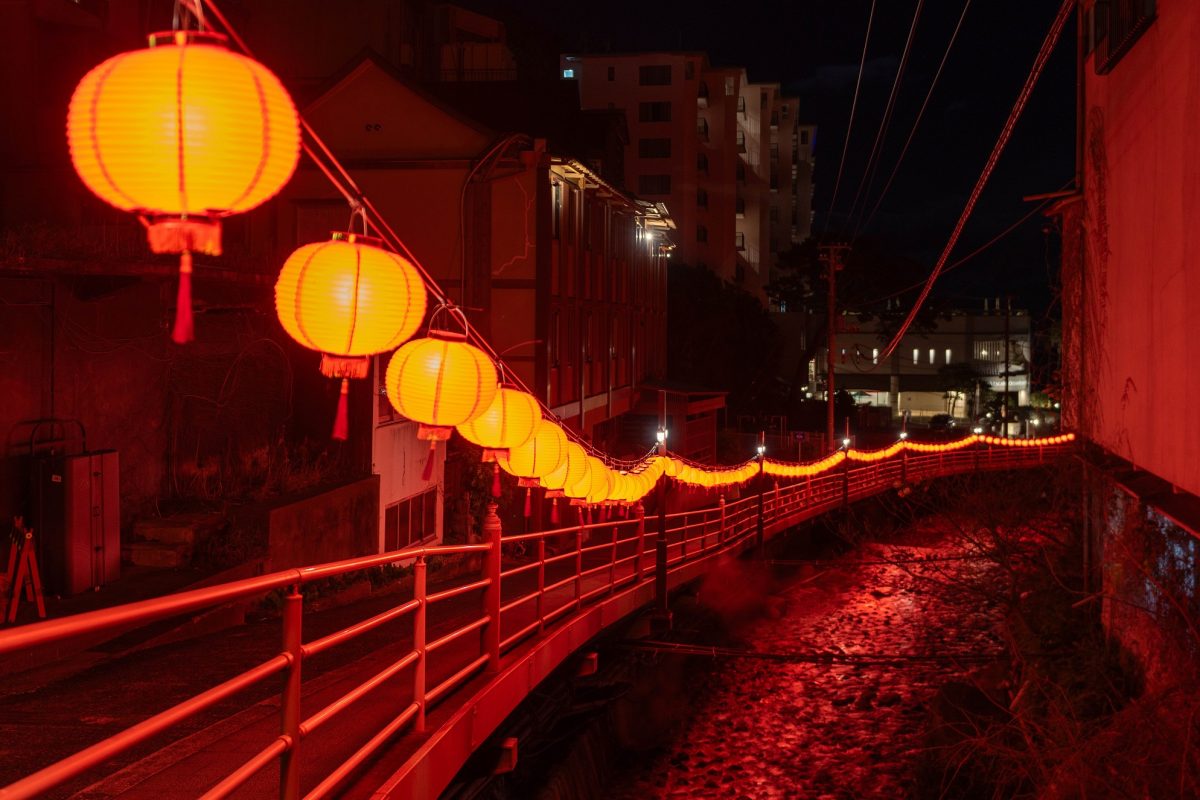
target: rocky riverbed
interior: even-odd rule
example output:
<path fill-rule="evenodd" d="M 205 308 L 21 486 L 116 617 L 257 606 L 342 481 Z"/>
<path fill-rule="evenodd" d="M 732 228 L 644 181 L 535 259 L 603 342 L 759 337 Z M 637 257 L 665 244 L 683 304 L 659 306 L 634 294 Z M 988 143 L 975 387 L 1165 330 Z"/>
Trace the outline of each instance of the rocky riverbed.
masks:
<path fill-rule="evenodd" d="M 843 556 L 803 567 L 787 565 L 764 605 L 766 612 L 740 627 L 741 647 L 762 657 L 722 656 L 693 698 L 693 712 L 669 744 L 632 766 L 610 795 L 621 800 L 652 797 L 807 798 L 899 798 L 911 795 L 931 704 L 940 687 L 964 679 L 1002 653 L 997 613 L 984 594 L 965 588 L 989 584 L 991 563 L 973 557 L 951 531 L 926 520 L 885 543 L 868 543 Z M 701 588 L 701 595 L 723 592 L 727 587 Z"/>

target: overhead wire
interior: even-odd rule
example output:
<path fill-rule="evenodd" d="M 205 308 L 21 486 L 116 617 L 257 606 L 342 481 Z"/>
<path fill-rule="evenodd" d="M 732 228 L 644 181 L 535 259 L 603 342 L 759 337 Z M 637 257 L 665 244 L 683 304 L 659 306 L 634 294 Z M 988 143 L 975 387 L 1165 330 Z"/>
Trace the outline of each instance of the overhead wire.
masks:
<path fill-rule="evenodd" d="M 847 224 L 853 219 L 857 211 L 859 202 L 863 197 L 864 189 L 869 193 L 869 186 L 873 184 L 875 172 L 881 159 L 883 142 L 886 138 L 910 55 L 925 0 L 918 0 L 902 54 L 883 114 L 869 157 L 846 219 Z M 858 238 L 857 226 L 853 238 Z"/>
<path fill-rule="evenodd" d="M 887 195 L 896 177 L 910 147 L 929 104 L 962 26 L 972 0 L 966 0 L 950 39 L 906 140 L 887 180 L 871 211 L 867 217 L 855 231 L 856 238 L 860 229 L 867 229 L 875 217 L 884 199 Z"/>
<path fill-rule="evenodd" d="M 957 243 L 1015 128 L 1026 106 L 1034 88 L 1060 36 L 1068 18 L 1075 5 L 1075 0 L 1063 0 L 1062 5 L 1053 21 L 1015 103 L 984 166 L 947 242 L 916 300 L 901 326 L 881 354 L 879 361 L 886 361 L 895 350 L 927 299 L 934 284 L 943 271 L 950 255 Z"/>
<path fill-rule="evenodd" d="M 834 188 L 827 215 L 827 226 L 836 209 L 836 205 L 845 166 L 849 143 L 851 139 L 865 65 L 876 8 L 876 0 L 872 0 L 872 4 L 869 13 L 861 58 L 842 152 Z"/>
<path fill-rule="evenodd" d="M 347 170 L 303 116 L 297 114 L 302 134 L 301 149 L 342 195 L 353 209 L 361 209 L 364 217 L 386 243 L 410 262 L 420 275 L 435 304 L 458 316 L 462 322 L 467 338 L 500 366 L 504 361 L 490 343 L 470 324 L 464 311 L 452 301 L 431 274 L 359 187 Z M 528 386 L 514 370 L 506 367 L 505 372 L 510 382 L 537 400 L 545 418 L 558 421 L 563 433 L 590 453 L 606 463 L 620 467 L 633 467 L 636 463 L 617 459 L 597 448 L 580 434 L 570 429 Z M 233 43 L 246 55 L 253 57 L 253 52 L 231 24 L 213 0 L 186 0 L 192 6 L 205 6 Z"/>

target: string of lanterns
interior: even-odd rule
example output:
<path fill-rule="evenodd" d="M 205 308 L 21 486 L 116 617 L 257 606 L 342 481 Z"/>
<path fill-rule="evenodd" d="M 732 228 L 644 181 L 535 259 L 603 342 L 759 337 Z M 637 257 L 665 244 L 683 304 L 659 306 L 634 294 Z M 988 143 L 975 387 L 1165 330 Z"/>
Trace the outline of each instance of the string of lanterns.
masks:
<path fill-rule="evenodd" d="M 503 364 L 469 341 L 473 334 L 462 311 L 444 301 L 432 312 L 425 337 L 414 338 L 428 312 L 427 292 L 444 297 L 418 263 L 387 249 L 383 240 L 347 231 L 333 233 L 328 241 L 303 245 L 284 262 L 275 287 L 276 312 L 285 332 L 300 344 L 321 354 L 321 373 L 342 383 L 332 437 L 346 439 L 349 380 L 367 377 L 371 357 L 394 350 L 385 372 L 386 395 L 399 414 L 418 423 L 418 438 L 431 442 L 423 479 L 430 479 L 437 442 L 449 439 L 453 431 L 484 449 L 483 461 L 494 464 L 493 495 L 500 495 L 500 469 L 516 477 L 526 492 L 526 516 L 533 487 L 545 489 L 556 517 L 558 497 L 579 505 L 635 504 L 665 476 L 689 487 L 720 488 L 743 484 L 762 473 L 778 478 L 806 477 L 828 471 L 844 461 L 875 462 L 904 452 L 944 452 L 976 444 L 1033 446 L 1071 441 L 1072 434 L 1036 440 L 1012 440 L 975 434 L 952 443 L 930 444 L 903 440 L 877 452 L 843 449 L 812 463 L 783 462 L 762 456 L 732 467 L 708 467 L 670 455 L 652 455 L 618 469 L 572 440 L 558 421 L 544 417 L 536 397 L 502 380 Z M 220 219 L 254 208 L 278 193 L 294 172 L 299 156 L 302 120 L 278 78 L 252 58 L 228 50 L 223 36 L 204 30 L 179 30 L 151 35 L 148 48 L 115 55 L 88 73 L 77 87 L 68 109 L 67 136 L 73 165 L 86 186 L 109 204 L 140 216 L 152 252 L 180 254 L 179 284 L 172 340 L 181 344 L 193 340 L 191 303 L 192 253 L 220 254 Z M 203 28 L 199 3 L 187 6 Z"/>

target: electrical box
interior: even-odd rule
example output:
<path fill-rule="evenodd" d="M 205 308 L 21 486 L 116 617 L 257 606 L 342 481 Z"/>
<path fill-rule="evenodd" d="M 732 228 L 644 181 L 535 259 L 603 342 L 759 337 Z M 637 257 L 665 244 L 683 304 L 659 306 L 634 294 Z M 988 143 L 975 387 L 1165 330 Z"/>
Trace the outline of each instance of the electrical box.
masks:
<path fill-rule="evenodd" d="M 64 456 L 48 456 L 34 458 L 31 519 L 43 581 L 47 594 L 69 595 L 95 589 L 117 579 L 120 574 L 119 460 L 117 451 L 107 450 Z"/>

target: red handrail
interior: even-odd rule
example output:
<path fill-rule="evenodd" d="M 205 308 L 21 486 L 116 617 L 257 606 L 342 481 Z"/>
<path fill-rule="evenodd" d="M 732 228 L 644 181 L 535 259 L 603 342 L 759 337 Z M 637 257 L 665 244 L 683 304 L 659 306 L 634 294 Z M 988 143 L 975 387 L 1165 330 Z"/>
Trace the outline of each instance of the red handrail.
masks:
<path fill-rule="evenodd" d="M 660 534 L 638 509 L 633 515 L 502 537 L 494 506 L 485 525 L 485 543 L 416 547 L 297 569 L 292 569 L 0 632 L 0 654 L 157 620 L 285 589 L 282 650 L 277 656 L 1 789 L 0 799 L 33 798 L 281 671 L 288 676 L 281 696 L 280 734 L 215 785 L 204 797 L 226 797 L 278 757 L 281 761 L 280 798 L 298 799 L 301 744 L 307 736 L 388 681 L 409 670 L 412 674 L 413 700 L 307 794 L 312 798 L 325 796 L 407 725 L 423 731 L 428 706 L 453 692 L 485 666 L 490 673 L 499 670 L 503 654 L 565 615 L 621 588 L 653 581 L 653 549 L 645 539 Z M 902 453 L 885 459 L 846 462 L 830 472 L 760 485 L 764 493 L 763 527 L 773 534 L 852 500 L 886 491 L 901 483 L 965 472 L 1030 466 L 1070 449 L 1069 443 L 1035 448 L 977 446 L 939 453 Z M 301 586 L 316 580 L 408 560 L 414 560 L 413 597 L 375 615 L 306 643 L 301 642 Z M 384 624 L 411 616 L 413 645 L 381 669 L 307 717 L 300 718 L 301 664 L 309 657 L 341 645 Z M 754 541 L 759 521 L 758 492 L 748 490 L 742 498 L 699 510 L 675 512 L 664 516 L 669 571 Z M 482 572 L 431 594 L 425 590 L 426 559 L 482 553 Z M 478 615 L 427 641 L 426 608 L 434 603 L 475 593 L 482 595 Z M 426 656 L 452 643 L 469 639 L 476 632 L 480 641 L 449 666 L 453 673 L 431 688 L 426 685 Z M 514 549 L 530 544 L 533 552 L 520 557 Z M 562 551 L 546 554 L 556 544 Z"/>

